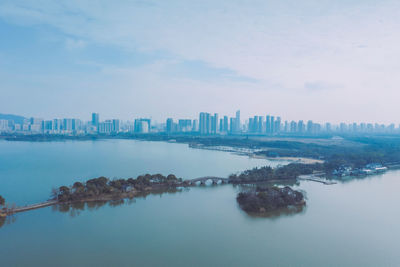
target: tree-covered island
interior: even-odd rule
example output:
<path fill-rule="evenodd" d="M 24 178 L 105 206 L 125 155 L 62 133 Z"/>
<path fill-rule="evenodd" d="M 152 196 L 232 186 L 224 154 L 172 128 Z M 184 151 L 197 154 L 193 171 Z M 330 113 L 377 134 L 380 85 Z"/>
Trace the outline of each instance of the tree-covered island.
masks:
<path fill-rule="evenodd" d="M 62 203 L 68 203 L 94 201 L 115 200 L 115 199 L 132 198 L 140 194 L 145 193 L 162 192 L 177 188 L 178 187 L 186 185 L 181 178 L 178 178 L 172 174 L 165 176 L 158 174 L 153 175 L 147 174 L 136 177 L 138 178 L 119 179 L 111 180 L 105 177 L 92 178 L 84 183 L 80 182 L 76 182 L 71 186 L 62 186 L 57 189 L 53 189 L 52 195 L 52 199 Z"/>
<path fill-rule="evenodd" d="M 246 192 L 242 192 L 238 194 L 236 199 L 240 207 L 246 212 L 250 214 L 261 215 L 267 215 L 279 211 L 286 211 L 297 212 L 301 211 L 303 207 L 306 203 L 304 197 L 302 193 L 294 190 L 287 186 L 283 187 L 283 188 L 275 186 L 269 186 L 267 187 L 258 187 L 254 190 Z"/>

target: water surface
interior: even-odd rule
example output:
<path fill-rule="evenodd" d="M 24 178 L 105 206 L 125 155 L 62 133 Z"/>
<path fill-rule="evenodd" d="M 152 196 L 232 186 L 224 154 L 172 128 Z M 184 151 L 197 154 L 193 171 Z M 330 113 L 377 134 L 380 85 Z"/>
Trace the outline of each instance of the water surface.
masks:
<path fill-rule="evenodd" d="M 400 266 L 398 254 L 400 235 L 398 224 L 400 220 L 399 204 L 400 171 L 393 171 L 382 175 L 329 186 L 313 182 L 303 182 L 294 188 L 307 191 L 307 208 L 300 214 L 267 219 L 250 217 L 238 208 L 235 199 L 238 189 L 230 185 L 190 189 L 179 193 L 150 196 L 117 206 L 105 205 L 100 207 L 71 212 L 56 211 L 51 207 L 19 214 L 15 218 L 15 222 L 0 228 L 0 256 L 3 266 L 213 266 Z M 102 142 L 28 143 L 16 143 L 0 142 L 0 190 L 9 199 L 16 199 L 20 203 L 31 199 L 40 200 L 46 197 L 49 187 L 64 184 L 70 184 L 78 178 L 102 175 L 127 177 L 146 172 L 174 173 L 186 178 L 208 175 L 226 175 L 234 171 L 270 163 L 263 160 L 244 157 L 222 152 L 190 149 L 186 145 L 151 142 L 140 142 L 124 140 Z"/>

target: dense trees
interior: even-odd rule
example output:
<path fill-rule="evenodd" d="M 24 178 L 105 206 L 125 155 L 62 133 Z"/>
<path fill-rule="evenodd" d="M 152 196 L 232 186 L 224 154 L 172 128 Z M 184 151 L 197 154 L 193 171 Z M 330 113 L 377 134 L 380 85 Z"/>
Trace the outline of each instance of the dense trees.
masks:
<path fill-rule="evenodd" d="M 272 180 L 292 179 L 296 179 L 299 175 L 310 174 L 318 170 L 323 170 L 323 165 L 318 163 L 314 164 L 308 164 L 293 163 L 274 169 L 268 166 L 247 170 L 239 174 L 233 174 L 229 176 L 229 181 L 232 183 L 241 183 L 262 182 Z"/>
<path fill-rule="evenodd" d="M 91 179 L 85 182 L 87 183 L 76 182 L 70 187 L 62 186 L 56 191 L 53 197 L 61 202 L 70 202 L 93 198 L 100 198 L 106 196 L 114 196 L 117 198 L 125 193 L 136 191 L 145 191 L 150 189 L 176 187 L 182 183 L 182 179 L 171 174 L 166 177 L 160 174 L 151 175 L 149 174 L 138 176 L 135 180 L 134 178 L 109 180 L 107 177 L 100 177 Z"/>
<path fill-rule="evenodd" d="M 273 186 L 272 187 L 258 188 L 254 191 L 246 192 L 242 192 L 237 195 L 237 201 L 242 209 L 249 213 L 269 212 L 290 206 L 303 206 L 305 203 L 303 194 L 288 187 L 281 188 Z"/>
<path fill-rule="evenodd" d="M 5 200 L 0 194 L 0 206 L 4 206 L 5 204 Z"/>

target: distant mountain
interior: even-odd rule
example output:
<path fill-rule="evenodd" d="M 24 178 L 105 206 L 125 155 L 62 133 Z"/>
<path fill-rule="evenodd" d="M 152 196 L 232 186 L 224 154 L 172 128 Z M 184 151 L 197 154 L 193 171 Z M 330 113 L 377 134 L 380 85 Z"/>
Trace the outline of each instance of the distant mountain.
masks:
<path fill-rule="evenodd" d="M 19 124 L 23 124 L 23 123 L 26 118 L 22 116 L 10 114 L 0 114 L 0 119 L 3 119 L 11 121 L 12 119 L 15 123 Z"/>

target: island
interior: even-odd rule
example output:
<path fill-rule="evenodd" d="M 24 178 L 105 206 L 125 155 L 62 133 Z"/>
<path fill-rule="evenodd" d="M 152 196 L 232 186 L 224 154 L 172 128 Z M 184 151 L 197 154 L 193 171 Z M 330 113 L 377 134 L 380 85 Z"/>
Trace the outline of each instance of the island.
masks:
<path fill-rule="evenodd" d="M 52 191 L 52 200 L 62 203 L 87 202 L 92 201 L 103 201 L 127 198 L 132 198 L 141 194 L 155 193 L 155 192 L 159 193 L 166 192 L 170 190 L 176 190 L 178 187 L 186 185 L 181 178 L 178 178 L 172 174 L 165 176 L 158 174 L 153 175 L 147 174 L 145 175 L 141 175 L 136 178 L 120 179 L 111 180 L 105 177 L 100 177 L 91 179 L 85 182 L 87 183 L 76 182 L 71 186 L 62 186 Z"/>
<path fill-rule="evenodd" d="M 250 214 L 259 215 L 269 215 L 274 213 L 272 212 L 287 211 L 298 212 L 302 210 L 306 203 L 304 199 L 304 195 L 300 192 L 294 190 L 287 186 L 283 187 L 283 188 L 275 186 L 270 186 L 266 187 L 258 187 L 254 190 L 246 192 L 242 192 L 238 194 L 236 199 L 240 207 L 246 212 Z"/>

